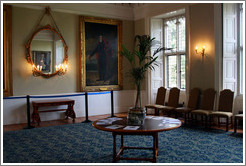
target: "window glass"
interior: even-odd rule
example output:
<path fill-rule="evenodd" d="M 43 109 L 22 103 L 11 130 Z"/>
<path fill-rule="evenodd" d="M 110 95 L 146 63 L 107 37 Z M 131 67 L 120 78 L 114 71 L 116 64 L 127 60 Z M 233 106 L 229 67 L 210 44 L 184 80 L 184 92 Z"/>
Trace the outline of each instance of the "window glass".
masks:
<path fill-rule="evenodd" d="M 185 21 L 185 17 L 183 16 L 177 16 L 179 17 L 175 17 L 164 20 L 165 31 L 164 35 L 165 43 L 165 47 L 170 48 L 172 48 L 172 51 L 165 51 L 166 61 L 166 83 L 168 88 L 177 87 L 181 89 L 185 89 L 186 85 L 186 56 L 185 52 L 186 46 L 186 39 L 185 32 L 186 34 L 185 26 L 186 22 Z"/>
<path fill-rule="evenodd" d="M 178 51 L 185 51 L 185 45 L 186 47 L 185 42 L 185 18 L 183 17 L 181 18 L 179 18 L 178 21 L 179 22 L 178 26 L 179 34 L 178 33 L 179 37 L 178 40 L 179 46 L 178 44 L 179 48 L 178 46 Z"/>
<path fill-rule="evenodd" d="M 165 28 L 166 26 L 166 41 L 165 39 L 166 43 L 165 41 L 166 45 L 164 45 L 168 48 L 173 48 L 173 51 L 176 51 L 177 45 L 177 38 L 176 34 L 177 36 L 176 27 L 176 19 L 174 20 L 170 20 L 166 21 Z"/>
<path fill-rule="evenodd" d="M 168 82 L 168 87 L 177 87 L 177 59 L 176 57 L 178 56 L 168 56 L 168 77 L 169 75 L 168 79 L 169 77 Z"/>
<path fill-rule="evenodd" d="M 181 55 L 181 66 L 180 64 L 181 68 L 180 66 L 181 83 L 180 87 L 181 89 L 185 89 L 186 82 L 185 79 L 186 71 L 185 73 L 186 69 L 185 71 L 186 66 L 185 68 L 186 64 L 185 66 L 186 62 L 186 56 L 185 55 Z"/>

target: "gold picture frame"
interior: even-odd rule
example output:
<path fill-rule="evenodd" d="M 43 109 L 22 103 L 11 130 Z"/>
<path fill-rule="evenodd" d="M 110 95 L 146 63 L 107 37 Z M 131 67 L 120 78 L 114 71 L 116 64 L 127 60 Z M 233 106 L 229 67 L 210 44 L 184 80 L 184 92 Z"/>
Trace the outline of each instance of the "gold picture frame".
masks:
<path fill-rule="evenodd" d="M 119 53 L 121 49 L 122 41 L 122 21 L 118 20 L 111 19 L 107 19 L 94 17 L 80 16 L 79 20 L 80 30 L 80 83 L 81 91 L 91 91 L 114 90 L 118 90 L 122 89 L 122 57 Z"/>
<path fill-rule="evenodd" d="M 3 28 L 4 38 L 3 42 L 4 46 L 3 53 L 3 95 L 4 97 L 11 96 L 13 95 L 12 74 L 12 7 L 9 5 L 3 5 Z"/>

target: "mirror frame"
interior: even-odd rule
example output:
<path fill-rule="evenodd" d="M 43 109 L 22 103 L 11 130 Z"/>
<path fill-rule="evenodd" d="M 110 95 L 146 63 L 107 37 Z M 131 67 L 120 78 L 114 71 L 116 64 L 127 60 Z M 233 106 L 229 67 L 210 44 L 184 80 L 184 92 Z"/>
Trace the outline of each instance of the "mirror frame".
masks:
<path fill-rule="evenodd" d="M 27 43 L 26 45 L 27 55 L 27 61 L 32 65 L 34 65 L 31 54 L 31 45 L 33 40 L 37 33 L 39 33 L 39 32 L 44 30 L 48 30 L 52 31 L 57 34 L 62 41 L 64 48 L 64 58 L 63 63 L 67 63 L 68 59 L 68 55 L 67 54 L 68 48 L 67 44 L 66 44 L 64 39 L 61 34 L 57 32 L 55 28 L 51 27 L 48 23 L 48 25 L 42 27 L 33 33 L 31 37 Z M 42 76 L 46 78 L 49 78 L 58 74 L 59 76 L 61 72 L 59 70 L 50 74 L 46 74 L 41 71 L 39 71 L 35 68 L 34 67 L 33 75 L 36 76 Z"/>

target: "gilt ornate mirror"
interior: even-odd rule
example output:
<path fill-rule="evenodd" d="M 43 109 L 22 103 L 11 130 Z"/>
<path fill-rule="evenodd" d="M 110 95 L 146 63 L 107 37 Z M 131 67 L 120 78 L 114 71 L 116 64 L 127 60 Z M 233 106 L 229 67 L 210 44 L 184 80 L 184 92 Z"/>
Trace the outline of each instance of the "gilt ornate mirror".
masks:
<path fill-rule="evenodd" d="M 42 27 L 36 30 L 28 41 L 26 45 L 27 53 L 27 58 L 28 62 L 32 65 L 33 76 L 42 76 L 46 78 L 48 78 L 57 74 L 60 75 L 65 74 L 65 73 L 67 69 L 67 58 L 68 60 L 67 52 L 68 48 L 61 34 L 59 31 L 58 26 L 56 29 L 51 26 L 49 24 L 47 25 Z M 47 14 L 51 16 L 50 14 L 50 10 L 48 7 L 45 14 Z"/>

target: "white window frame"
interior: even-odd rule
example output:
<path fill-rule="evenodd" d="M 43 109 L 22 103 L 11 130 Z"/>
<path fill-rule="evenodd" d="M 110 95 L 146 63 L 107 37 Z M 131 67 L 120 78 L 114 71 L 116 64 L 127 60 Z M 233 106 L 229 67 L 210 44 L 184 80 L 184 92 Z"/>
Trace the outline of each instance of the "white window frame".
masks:
<path fill-rule="evenodd" d="M 238 78 L 239 78 L 238 83 L 238 94 L 243 94 L 243 77 L 244 79 L 243 74 L 243 44 L 243 21 L 244 17 L 243 19 L 244 13 L 243 8 L 243 4 L 238 4 L 238 20 L 239 24 L 238 29 L 238 44 L 239 42 L 238 47 L 238 56 L 239 54 L 238 63 L 238 75 L 239 73 Z"/>
<path fill-rule="evenodd" d="M 241 14 L 241 11 L 243 6 L 241 3 L 224 3 L 223 6 L 223 60 L 223 88 L 221 89 L 230 89 L 235 92 L 236 96 L 238 95 L 242 95 L 243 93 L 243 40 L 243 28 L 241 28 L 241 23 L 243 27 L 243 20 L 241 19 L 241 15 L 243 16 L 244 14 L 244 10 Z M 228 51 L 231 48 L 226 46 L 228 45 L 227 44 L 233 43 L 234 47 L 230 47 L 234 48 L 233 53 L 232 51 L 228 53 L 226 48 L 229 48 Z M 227 77 L 227 71 L 231 71 L 231 77 Z M 227 62 L 231 63 L 231 65 L 227 67 Z M 230 20 L 231 25 L 227 24 Z M 228 34 L 232 34 L 232 35 L 228 37 L 227 33 Z M 227 28 L 230 27 L 232 28 Z"/>
<path fill-rule="evenodd" d="M 164 19 L 163 20 L 164 25 L 163 28 L 163 36 L 164 34 L 163 41 L 164 47 L 166 47 L 166 28 L 165 23 L 166 21 L 175 19 L 177 20 L 182 17 L 185 18 L 185 50 L 183 51 L 177 51 L 179 46 L 179 27 L 180 26 L 176 25 L 176 38 L 177 42 L 176 44 L 177 46 L 176 51 L 170 52 L 166 52 L 164 53 L 165 67 L 165 82 L 166 88 L 173 88 L 169 86 L 168 68 L 168 56 L 177 56 L 177 74 L 177 87 L 179 88 L 182 90 L 186 90 L 187 88 L 187 83 L 186 79 L 187 79 L 185 76 L 185 88 L 181 88 L 181 55 L 185 55 L 185 74 L 187 75 L 186 65 L 187 59 L 186 48 L 186 39 L 187 39 L 186 35 L 186 31 L 187 25 L 186 27 L 187 21 L 185 15 L 186 14 L 184 14 L 173 17 L 171 17 Z"/>

